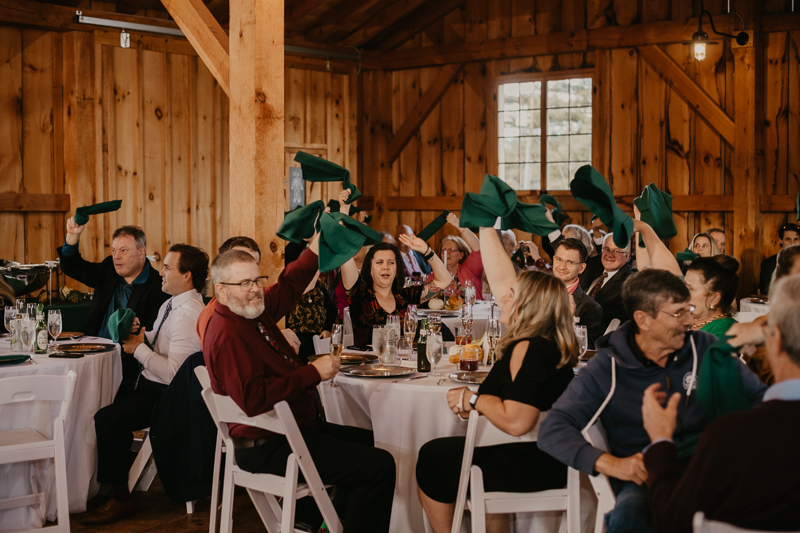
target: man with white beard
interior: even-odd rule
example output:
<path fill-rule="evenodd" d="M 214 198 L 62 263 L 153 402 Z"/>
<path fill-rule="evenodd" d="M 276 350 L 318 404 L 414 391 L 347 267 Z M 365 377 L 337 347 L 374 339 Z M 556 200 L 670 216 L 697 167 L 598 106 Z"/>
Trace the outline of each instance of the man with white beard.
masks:
<path fill-rule="evenodd" d="M 326 355 L 307 365 L 302 364 L 283 336 L 276 323 L 296 306 L 318 269 L 318 242 L 316 236 L 304 252 L 281 273 L 276 284 L 264 290 L 256 261 L 249 253 L 233 250 L 221 254 L 212 262 L 211 275 L 218 304 L 208 324 L 203 342 L 203 353 L 210 376 L 212 388 L 216 393 L 229 396 L 249 417 L 270 411 L 276 403 L 286 400 L 292 410 L 322 481 L 338 487 L 337 498 L 346 498 L 344 521 L 349 532 L 388 532 L 395 484 L 395 464 L 391 453 L 374 447 L 372 431 L 326 423 L 316 389 L 317 384 L 336 375 L 340 365 L 339 359 Z M 230 425 L 237 462 L 241 468 L 252 472 L 284 475 L 288 456 L 293 452 L 284 436 L 246 425 Z M 341 461 L 342 457 L 358 457 L 359 461 Z"/>

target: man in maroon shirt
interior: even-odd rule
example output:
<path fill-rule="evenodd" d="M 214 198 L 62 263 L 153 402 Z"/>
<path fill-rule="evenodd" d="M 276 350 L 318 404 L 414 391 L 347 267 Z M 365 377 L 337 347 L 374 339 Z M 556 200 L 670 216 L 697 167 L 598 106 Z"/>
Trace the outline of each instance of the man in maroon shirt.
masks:
<path fill-rule="evenodd" d="M 362 429 L 335 425 L 325 422 L 316 391 L 317 384 L 333 377 L 339 369 L 339 359 L 324 355 L 308 365 L 303 365 L 282 335 L 276 323 L 296 306 L 317 270 L 318 243 L 315 236 L 306 251 L 283 271 L 275 284 L 263 291 L 257 264 L 250 254 L 235 249 L 219 255 L 212 264 L 211 275 L 218 303 L 207 328 L 203 343 L 203 351 L 213 390 L 219 394 L 230 396 L 249 417 L 270 411 L 275 403 L 286 400 L 293 412 L 323 482 L 338 486 L 336 503 L 348 532 L 383 532 L 389 529 L 396 470 L 392 455 L 387 451 L 375 448 L 372 433 Z M 245 425 L 231 425 L 230 430 L 235 442 L 237 463 L 241 468 L 253 472 L 284 475 L 287 456 L 292 453 L 286 437 Z"/>

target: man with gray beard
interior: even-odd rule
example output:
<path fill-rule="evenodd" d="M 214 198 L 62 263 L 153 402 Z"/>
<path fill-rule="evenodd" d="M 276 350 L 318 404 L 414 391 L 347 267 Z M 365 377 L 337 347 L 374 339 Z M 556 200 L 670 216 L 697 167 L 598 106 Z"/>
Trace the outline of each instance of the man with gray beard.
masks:
<path fill-rule="evenodd" d="M 250 417 L 272 410 L 276 403 L 286 400 L 291 408 L 322 481 L 338 487 L 335 504 L 343 513 L 343 521 L 350 532 L 388 532 L 395 484 L 395 464 L 391 453 L 374 447 L 372 431 L 326 423 L 316 389 L 318 384 L 335 376 L 340 366 L 339 359 L 326 355 L 307 365 L 302 364 L 281 333 L 276 323 L 297 305 L 318 268 L 318 244 L 316 236 L 304 252 L 281 273 L 276 284 L 264 289 L 255 258 L 246 252 L 231 250 L 219 255 L 210 267 L 217 305 L 207 327 L 203 342 L 203 353 L 215 393 L 228 396 Z M 229 426 L 238 465 L 246 471 L 284 475 L 287 459 L 292 451 L 285 437 L 254 427 L 239 424 Z M 358 457 L 359 461 L 342 461 L 342 457 Z"/>

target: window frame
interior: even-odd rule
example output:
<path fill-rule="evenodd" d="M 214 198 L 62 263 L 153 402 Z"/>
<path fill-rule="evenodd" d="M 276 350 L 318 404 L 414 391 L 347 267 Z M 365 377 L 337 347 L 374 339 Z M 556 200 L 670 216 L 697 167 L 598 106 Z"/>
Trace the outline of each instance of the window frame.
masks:
<path fill-rule="evenodd" d="M 499 86 L 511 83 L 542 82 L 544 88 L 541 92 L 541 101 L 540 105 L 541 115 L 541 185 L 538 190 L 524 189 L 517 190 L 517 194 L 521 196 L 528 194 L 538 194 L 545 193 L 549 190 L 558 192 L 567 191 L 570 189 L 549 189 L 547 185 L 547 121 L 546 114 L 547 110 L 546 103 L 547 94 L 546 85 L 548 81 L 581 78 L 590 78 L 592 85 L 592 103 L 590 107 L 592 111 L 592 159 L 594 159 L 595 107 L 596 96 L 595 91 L 595 68 L 586 68 L 551 72 L 502 74 L 494 76 L 492 83 L 494 98 L 492 99 L 493 115 L 491 122 L 493 129 L 493 142 L 492 146 L 494 174 L 499 176 L 499 141 L 498 104 Z"/>

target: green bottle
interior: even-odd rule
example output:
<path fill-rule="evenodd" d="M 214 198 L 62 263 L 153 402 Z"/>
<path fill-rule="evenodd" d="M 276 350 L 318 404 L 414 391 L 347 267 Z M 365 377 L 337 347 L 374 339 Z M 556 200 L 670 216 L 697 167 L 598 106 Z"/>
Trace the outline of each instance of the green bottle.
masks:
<path fill-rule="evenodd" d="M 46 322 L 44 321 L 43 307 L 40 303 L 39 309 L 37 311 L 35 329 L 35 338 L 34 353 L 39 354 L 46 354 L 48 350 L 48 335 Z"/>
<path fill-rule="evenodd" d="M 431 371 L 431 365 L 427 355 L 427 346 L 428 324 L 427 319 L 423 318 L 420 322 L 419 329 L 419 336 L 417 344 L 417 372 L 426 372 L 426 373 Z"/>

